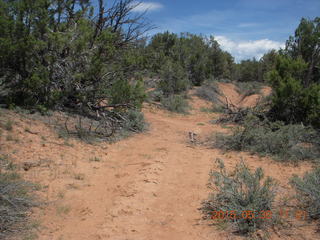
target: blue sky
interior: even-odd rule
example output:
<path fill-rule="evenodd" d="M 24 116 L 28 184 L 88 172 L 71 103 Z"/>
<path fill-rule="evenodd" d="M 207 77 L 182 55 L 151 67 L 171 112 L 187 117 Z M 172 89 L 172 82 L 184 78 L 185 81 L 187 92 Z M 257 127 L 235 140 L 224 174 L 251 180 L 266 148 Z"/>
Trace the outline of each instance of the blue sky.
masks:
<path fill-rule="evenodd" d="M 168 30 L 175 33 L 188 32 L 199 34 L 215 36 L 223 49 L 228 51 L 235 57 L 237 61 L 254 57 L 259 58 L 270 49 L 283 47 L 285 42 L 289 36 L 293 34 L 302 17 L 313 19 L 315 17 L 320 15 L 320 0 L 224 0 L 220 1 L 212 0 L 156 0 L 152 1 L 143 1 L 139 7 L 134 11 L 141 11 L 148 8 L 147 16 L 158 28 L 150 33 L 151 34 Z"/>

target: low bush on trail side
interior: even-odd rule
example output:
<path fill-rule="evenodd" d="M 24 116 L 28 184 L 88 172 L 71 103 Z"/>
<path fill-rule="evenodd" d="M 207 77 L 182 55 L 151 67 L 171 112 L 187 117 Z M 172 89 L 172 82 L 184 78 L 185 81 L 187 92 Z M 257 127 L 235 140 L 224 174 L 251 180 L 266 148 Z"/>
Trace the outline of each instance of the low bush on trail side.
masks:
<path fill-rule="evenodd" d="M 291 185 L 296 189 L 297 193 L 296 198 L 300 204 L 301 207 L 305 208 L 308 212 L 309 216 L 314 219 L 320 219 L 320 169 L 319 167 L 309 172 L 308 172 L 301 178 L 295 175 L 291 180 Z"/>
<path fill-rule="evenodd" d="M 170 97 L 164 98 L 161 99 L 161 103 L 165 109 L 169 110 L 170 111 L 178 113 L 187 114 L 190 107 L 187 100 L 184 96 L 180 95 L 171 95 Z"/>
<path fill-rule="evenodd" d="M 320 136 L 315 130 L 310 127 L 307 127 L 303 125 L 293 124 L 286 125 L 282 122 L 271 122 L 266 119 L 263 121 L 255 116 L 249 115 L 244 121 L 243 126 L 234 127 L 232 134 L 227 135 L 223 134 L 216 134 L 214 142 L 214 146 L 227 150 L 246 151 L 259 154 L 263 156 L 266 155 L 270 155 L 279 160 L 287 161 L 314 160 L 320 159 Z"/>
<path fill-rule="evenodd" d="M 155 90 L 149 91 L 147 94 L 148 98 L 147 99 L 148 102 L 156 101 L 154 102 L 160 102 L 163 97 L 163 93 L 162 90 L 156 89 Z"/>
<path fill-rule="evenodd" d="M 197 89 L 195 95 L 203 99 L 211 102 L 217 104 L 222 104 L 220 97 L 224 95 L 223 94 L 220 90 L 218 84 L 219 83 L 215 81 L 213 82 L 207 83 L 198 88 Z"/>
<path fill-rule="evenodd" d="M 134 110 L 130 110 L 125 113 L 125 117 L 127 120 L 128 121 L 124 121 L 123 126 L 124 129 L 128 131 L 137 132 L 141 132 L 145 130 L 146 128 L 146 124 L 144 116 L 142 112 Z"/>
<path fill-rule="evenodd" d="M 210 185 L 214 191 L 203 204 L 202 210 L 206 217 L 213 218 L 212 214 L 216 211 L 221 212 L 226 215 L 224 219 L 234 224 L 237 228 L 238 232 L 248 234 L 246 233 L 251 233 L 258 229 L 260 229 L 271 223 L 268 218 L 264 219 L 248 216 L 252 214 L 258 214 L 260 215 L 272 210 L 277 184 L 273 178 L 269 177 L 265 178 L 263 170 L 261 168 L 257 168 L 253 173 L 242 160 L 239 164 L 238 163 L 233 173 L 227 173 L 223 161 L 219 159 L 216 160 L 219 167 L 219 171 L 213 171 L 210 175 Z"/>
<path fill-rule="evenodd" d="M 8 236 L 25 230 L 27 221 L 27 211 L 33 206 L 35 206 L 35 202 L 33 200 L 30 196 L 30 191 L 32 191 L 35 186 L 30 183 L 23 181 L 20 177 L 16 172 L 7 170 L 9 168 L 3 168 L 2 162 L 6 163 L 8 161 L 6 159 L 0 156 L 0 239 L 3 239 Z M 5 171 L 1 171 L 5 169 Z"/>

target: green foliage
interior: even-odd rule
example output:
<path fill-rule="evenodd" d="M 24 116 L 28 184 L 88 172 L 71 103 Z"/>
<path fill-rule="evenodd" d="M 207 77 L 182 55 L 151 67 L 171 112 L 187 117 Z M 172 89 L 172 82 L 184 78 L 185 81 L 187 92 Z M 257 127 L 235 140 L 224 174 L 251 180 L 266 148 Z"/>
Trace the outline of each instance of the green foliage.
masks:
<path fill-rule="evenodd" d="M 144 54 L 144 44 L 142 35 L 148 28 L 148 24 L 144 21 L 143 16 L 132 16 L 131 11 L 135 2 L 132 0 L 116 1 L 107 9 L 103 9 L 103 6 L 97 5 L 101 9 L 93 10 L 93 1 L 71 1 L 35 0 L 19 0 L 17 1 L 0 1 L 1 8 L 0 23 L 0 84 L 4 91 L 0 91 L 0 100 L 6 102 L 8 106 L 19 106 L 37 110 L 44 114 L 52 109 L 57 109 L 77 113 L 95 119 L 99 116 L 113 115 L 109 110 L 101 108 L 101 102 L 105 101 L 117 107 L 113 110 L 123 113 L 130 108 L 141 109 L 145 96 L 142 78 L 137 74 L 147 66 Z M 103 14 L 93 18 L 93 13 L 102 10 Z"/>
<path fill-rule="evenodd" d="M 165 33 L 160 34 L 162 33 L 157 34 L 152 38 L 151 42 L 148 47 L 149 53 L 151 57 L 150 57 L 152 61 L 152 69 L 156 72 L 160 70 L 162 65 L 166 60 L 168 58 L 173 58 L 175 54 L 174 51 L 174 47 L 177 43 L 178 42 L 178 38 L 176 34 L 171 33 L 167 32 L 163 32 Z"/>
<path fill-rule="evenodd" d="M 167 32 L 157 34 L 152 38 L 151 42 L 147 47 L 148 57 L 151 63 L 151 69 L 155 72 L 162 72 L 167 70 L 169 66 L 162 66 L 165 65 L 171 65 L 176 70 L 184 74 L 183 78 L 187 78 L 191 85 L 199 86 L 206 80 L 210 78 L 231 78 L 233 71 L 234 61 L 232 57 L 229 53 L 222 51 L 217 41 L 213 37 L 207 38 L 201 36 L 188 33 L 181 33 L 180 36 Z"/>
<path fill-rule="evenodd" d="M 272 108 L 270 113 L 273 119 L 276 119 L 284 121 L 288 123 L 298 123 L 303 122 L 306 124 L 311 124 L 316 127 L 320 127 L 319 123 L 320 115 L 320 84 L 313 84 L 307 87 L 306 88 L 303 84 L 304 75 L 307 68 L 307 64 L 303 60 L 299 58 L 296 60 L 281 55 L 277 57 L 276 69 L 270 72 L 269 73 L 269 78 L 274 90 L 272 100 Z"/>
<path fill-rule="evenodd" d="M 142 81 L 138 81 L 134 84 L 131 84 L 127 81 L 123 79 L 120 79 L 112 86 L 110 95 L 111 95 L 110 103 L 116 105 L 120 104 L 121 105 L 130 105 L 139 109 L 141 109 L 143 101 L 145 100 L 146 96 L 144 88 L 143 83 Z"/>
<path fill-rule="evenodd" d="M 320 42 L 320 18 L 316 17 L 315 19 L 311 20 L 302 18 L 299 25 L 295 31 L 295 35 L 290 37 L 286 44 L 286 54 L 292 58 L 296 59 L 301 57 L 308 65 L 307 70 L 303 79 L 303 85 L 307 87 L 314 82 L 319 84 L 320 72 L 320 50 L 319 46 Z"/>
<path fill-rule="evenodd" d="M 282 122 L 271 122 L 267 120 L 262 121 L 256 117 L 252 116 L 248 116 L 242 127 L 234 128 L 231 135 L 217 134 L 215 141 L 215 145 L 224 149 L 228 150 L 247 151 L 264 155 L 270 155 L 279 160 L 286 161 L 313 160 L 320 159 L 320 147 L 319 143 L 320 137 L 318 133 L 310 127 L 306 127 L 302 125 L 286 125 Z"/>
<path fill-rule="evenodd" d="M 242 60 L 240 64 L 237 65 L 239 75 L 237 78 L 238 81 L 246 82 L 257 81 L 262 81 L 261 76 L 259 73 L 260 64 L 259 63 L 254 57 L 252 60 Z"/>
<path fill-rule="evenodd" d="M 267 74 L 268 72 L 273 70 L 275 68 L 275 64 L 276 58 L 278 54 L 275 50 L 271 50 L 271 51 L 263 55 L 259 61 L 254 58 L 252 59 L 242 60 L 240 63 L 236 64 L 232 72 L 232 76 L 231 78 L 237 82 L 239 81 L 242 82 L 266 82 L 268 81 Z"/>
<path fill-rule="evenodd" d="M 1 12 L 0 23 L 1 27 L 0 79 L 4 79 L 4 84 L 9 91 L 5 97 L 8 104 L 12 103 L 26 107 L 43 106 L 43 108 L 53 108 L 74 107 L 80 103 L 84 105 L 97 105 L 102 98 L 109 99 L 110 97 L 117 102 L 128 102 L 128 99 L 117 99 L 110 89 L 118 79 L 126 79 L 137 70 L 127 68 L 126 64 L 133 64 L 137 68 L 143 65 L 138 55 L 139 51 L 135 46 L 135 32 L 131 32 L 132 35 L 120 34 L 117 27 L 124 27 L 125 23 L 115 26 L 111 22 L 109 28 L 100 28 L 99 24 L 108 24 L 108 17 L 95 24 L 91 18 L 92 7 L 90 1 L 80 3 L 76 2 L 74 7 L 71 1 L 57 4 L 53 1 L 47 0 L 38 0 L 31 2 L 27 0 L 1 1 Z M 130 91 L 130 102 L 140 107 L 143 96 L 141 82 L 129 90 L 124 82 L 121 92 Z M 120 11 L 120 6 L 118 1 L 109 11 Z M 122 1 L 122 8 L 128 8 L 132 0 Z M 130 24 L 136 25 L 140 19 L 135 18 Z M 128 17 L 129 11 L 127 15 L 118 17 Z M 120 89 L 115 87 L 116 92 Z"/>
<path fill-rule="evenodd" d="M 276 60 L 278 53 L 276 50 L 271 50 L 271 51 L 263 55 L 259 62 L 260 63 L 259 74 L 260 74 L 259 79 L 262 79 L 263 82 L 267 82 L 268 80 L 268 72 L 272 71 L 275 68 Z"/>
<path fill-rule="evenodd" d="M 304 178 L 299 178 L 296 174 L 291 180 L 291 185 L 296 189 L 297 193 L 296 198 L 302 207 L 307 209 L 308 212 L 310 217 L 315 219 L 319 219 L 320 217 L 320 192 L 319 188 L 320 184 L 320 168 L 316 168 L 310 172 L 308 172 L 302 177 Z"/>
<path fill-rule="evenodd" d="M 192 84 L 197 86 L 201 85 L 204 80 L 208 77 L 208 71 L 207 67 L 208 59 L 208 55 L 207 51 L 209 50 L 209 45 L 205 43 L 204 38 L 201 36 L 199 36 L 187 33 L 185 34 L 181 34 L 180 40 L 178 46 L 178 50 L 177 48 L 179 59 L 181 64 L 189 75 L 189 79 Z"/>
<path fill-rule="evenodd" d="M 167 96 L 180 93 L 187 90 L 189 86 L 189 81 L 185 72 L 182 67 L 178 64 L 173 63 L 169 61 L 168 61 L 162 66 L 160 74 L 161 76 L 161 80 L 159 84 L 159 88 L 163 93 L 166 97 Z"/>
<path fill-rule="evenodd" d="M 146 128 L 146 124 L 143 113 L 139 112 L 141 111 L 134 110 L 130 110 L 123 116 L 128 120 L 124 122 L 124 128 L 129 131 L 140 132 L 144 131 Z"/>
<path fill-rule="evenodd" d="M 184 96 L 180 95 L 171 95 L 171 96 L 164 98 L 161 99 L 161 102 L 164 107 L 165 108 L 170 111 L 180 113 L 186 114 L 190 108 L 190 107 L 187 100 Z"/>
<path fill-rule="evenodd" d="M 160 102 L 163 96 L 163 92 L 161 90 L 157 89 L 153 90 L 148 92 L 148 100 L 159 102 Z"/>
<path fill-rule="evenodd" d="M 235 224 L 241 233 L 249 233 L 262 228 L 266 225 L 272 223 L 266 219 L 262 219 L 259 217 L 248 218 L 240 217 L 244 212 L 251 211 L 256 216 L 261 216 L 262 213 L 273 209 L 273 204 L 275 196 L 276 184 L 275 180 L 270 177 L 265 178 L 263 170 L 261 168 L 257 168 L 253 173 L 242 160 L 239 164 L 238 163 L 233 173 L 227 173 L 223 161 L 217 158 L 217 160 L 219 171 L 210 172 L 211 179 L 210 183 L 215 190 L 210 196 L 208 200 L 204 203 L 203 210 L 206 214 L 210 215 L 214 211 L 221 211 L 236 214 L 236 218 L 231 216 L 226 218 L 227 219 Z"/>
<path fill-rule="evenodd" d="M 212 78 L 217 79 L 232 79 L 233 77 L 234 72 L 235 68 L 234 58 L 227 52 L 223 51 L 220 47 L 219 43 L 215 40 L 213 36 L 210 36 L 209 41 L 209 50 L 208 48 L 205 54 L 205 55 L 209 55 L 207 57 L 208 60 L 206 64 L 209 75 L 207 78 L 208 79 Z"/>
<path fill-rule="evenodd" d="M 303 18 L 295 32 L 295 37 L 290 37 L 287 42 L 285 51 L 281 51 L 279 55 L 275 57 L 275 68 L 268 73 L 268 78 L 271 83 L 274 90 L 273 99 L 273 105 L 270 114 L 273 119 L 280 120 L 290 123 L 301 123 L 310 124 L 317 128 L 320 127 L 319 118 L 320 120 L 320 84 L 319 79 L 320 75 L 319 66 L 320 62 L 319 51 L 320 32 L 319 29 L 320 17 L 313 20 L 308 20 Z"/>

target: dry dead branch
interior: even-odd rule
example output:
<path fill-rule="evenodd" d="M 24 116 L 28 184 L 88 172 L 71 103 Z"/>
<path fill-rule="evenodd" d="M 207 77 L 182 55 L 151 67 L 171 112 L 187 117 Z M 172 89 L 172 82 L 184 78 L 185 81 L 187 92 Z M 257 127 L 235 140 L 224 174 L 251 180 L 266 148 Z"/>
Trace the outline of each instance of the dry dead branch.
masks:
<path fill-rule="evenodd" d="M 224 109 L 224 113 L 222 117 L 215 121 L 215 123 L 220 123 L 218 124 L 225 123 L 242 123 L 249 114 L 253 114 L 261 119 L 265 119 L 266 117 L 266 109 L 269 105 L 268 103 L 262 104 L 259 100 L 257 103 L 254 107 L 250 108 L 245 108 L 239 107 L 235 105 L 226 97 L 226 103 L 221 107 Z"/>

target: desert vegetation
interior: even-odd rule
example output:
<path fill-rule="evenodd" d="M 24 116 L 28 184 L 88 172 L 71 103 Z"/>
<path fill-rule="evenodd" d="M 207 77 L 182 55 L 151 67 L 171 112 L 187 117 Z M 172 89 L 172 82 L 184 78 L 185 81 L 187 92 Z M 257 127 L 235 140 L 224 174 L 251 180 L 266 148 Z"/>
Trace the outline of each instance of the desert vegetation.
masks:
<path fill-rule="evenodd" d="M 247 151 L 264 155 L 270 155 L 279 160 L 286 161 L 291 161 L 295 162 L 305 160 L 319 160 L 320 153 L 319 142 L 319 137 L 317 131 L 309 127 L 302 125 L 292 124 L 286 125 L 282 122 L 271 122 L 267 120 L 262 121 L 255 116 L 250 115 L 245 118 L 242 127 L 235 127 L 231 135 L 216 134 L 214 143 L 217 147 L 228 150 Z"/>
<path fill-rule="evenodd" d="M 9 160 L 7 156 L 0 156 L 0 165 L 1 169 L 0 174 L 0 217 L 0 235 L 3 239 L 14 234 L 24 234 L 28 228 L 30 224 L 27 222 L 28 218 L 28 212 L 30 208 L 36 206 L 35 199 L 31 197 L 31 192 L 35 190 L 36 186 L 33 184 L 23 180 L 20 175 L 16 171 L 16 166 Z"/>
<path fill-rule="evenodd" d="M 310 217 L 314 219 L 319 219 L 320 215 L 320 207 L 319 202 L 320 194 L 319 196 L 318 186 L 320 179 L 320 171 L 318 167 L 310 172 L 308 172 L 302 177 L 304 178 L 300 178 L 296 175 L 292 177 L 291 181 L 291 185 L 294 186 L 297 192 L 296 198 L 299 202 L 302 208 L 307 210 L 309 214 Z"/>
<path fill-rule="evenodd" d="M 147 33 L 156 27 L 146 17 L 146 13 L 134 11 L 142 2 L 131 0 L 99 1 L 73 0 L 24 0 L 10 1 L 0 0 L 0 108 L 6 108 L 0 117 L 0 238 L 23 231 L 29 211 L 36 205 L 30 197 L 35 186 L 22 178 L 29 170 L 15 169 L 15 163 L 7 160 L 2 151 L 15 156 L 24 145 L 39 144 L 43 148 L 52 143 L 59 146 L 59 165 L 63 164 L 72 154 L 66 157 L 62 154 L 64 147 L 75 148 L 88 152 L 96 146 L 80 144 L 114 142 L 128 136 L 148 130 L 148 119 L 156 134 L 143 135 L 140 140 L 149 137 L 144 143 L 156 145 L 169 142 L 174 147 L 181 132 L 192 134 L 192 142 L 186 158 L 197 152 L 198 135 L 191 128 L 194 120 L 200 133 L 209 136 L 210 151 L 223 150 L 221 155 L 232 151 L 247 152 L 254 156 L 269 157 L 277 164 L 298 166 L 305 163 L 312 164 L 312 169 L 302 175 L 294 175 L 285 185 L 292 186 L 296 206 L 307 211 L 312 219 L 318 221 L 320 215 L 319 196 L 320 124 L 320 18 L 309 19 L 302 18 L 294 34 L 287 39 L 284 49 L 268 51 L 259 59 L 254 58 L 237 62 L 230 53 L 222 49 L 215 36 L 187 33 L 158 32 L 148 38 Z M 229 172 L 223 162 L 219 160 L 217 170 L 210 173 L 211 193 L 208 200 L 203 203 L 202 213 L 209 219 L 212 212 L 251 211 L 260 213 L 274 210 L 277 199 L 278 182 L 259 167 L 251 169 L 244 160 L 233 167 L 233 171 Z M 102 154 L 86 156 L 86 163 L 103 176 L 111 169 L 115 172 L 117 190 L 121 196 L 134 197 L 137 191 L 129 193 L 121 188 L 122 178 L 126 179 L 130 174 L 121 172 L 118 161 L 114 161 L 103 166 L 107 152 L 99 152 Z M 238 219 L 226 219 L 244 237 L 257 231 L 270 229 L 273 219 L 242 218 Z M 57 139 L 51 141 L 46 137 L 24 125 L 31 115 L 34 121 L 56 120 Z M 64 170 L 72 176 L 67 180 L 86 184 L 92 177 L 92 172 Z M 136 150 L 129 140 L 128 147 L 120 144 L 110 151 L 113 155 L 121 153 L 124 162 Z M 150 106 L 156 106 L 179 114 L 170 114 L 170 120 L 163 116 L 151 115 Z M 78 212 L 65 203 L 55 209 L 60 217 Z M 128 162 L 121 167 L 134 166 L 148 166 L 154 163 L 140 161 Z M 185 123 L 185 129 L 178 124 L 174 125 L 175 137 L 170 139 L 170 125 L 175 121 Z M 157 160 L 154 172 L 158 170 L 169 161 Z M 225 90 L 231 90 L 238 95 L 235 102 Z M 205 101 L 206 107 L 201 114 L 192 106 L 202 106 Z M 139 153 L 147 161 L 154 158 L 153 154 Z M 223 126 L 230 128 L 222 133 L 211 129 Z M 210 125 L 204 123 L 208 118 L 212 112 L 215 116 Z M 171 145 L 154 150 L 166 153 Z M 143 179 L 144 183 L 159 184 L 156 180 Z M 113 186 L 95 189 L 94 193 L 100 193 L 102 189 L 110 190 Z M 34 135 L 32 139 L 25 140 L 25 134 Z M 69 143 L 69 137 L 76 137 L 76 142 Z M 254 99 L 254 105 L 245 102 L 250 98 Z M 162 129 L 153 128 L 151 124 L 158 124 Z M 68 186 L 76 187 L 74 182 L 68 182 Z M 9 117 L 9 112 L 15 112 L 15 117 Z M 149 189 L 155 199 L 158 194 Z M 162 227 L 166 225 L 165 219 L 160 221 Z M 100 151 L 108 151 L 109 145 Z M 139 168 L 138 173 L 148 170 Z M 265 88 L 270 89 L 270 93 L 265 93 Z M 193 118 L 196 113 L 202 118 Z M 131 212 L 122 208 L 122 213 Z M 60 194 L 60 201 L 66 194 Z M 139 232 L 131 228 L 132 233 Z M 122 153 L 123 149 L 131 152 Z M 145 109 L 149 117 L 145 117 Z"/>
<path fill-rule="evenodd" d="M 210 183 L 212 189 L 217 189 L 217 192 L 210 195 L 208 201 L 204 202 L 204 205 L 202 209 L 208 218 L 217 219 L 224 221 L 229 221 L 235 224 L 238 232 L 246 234 L 251 233 L 272 223 L 272 214 L 267 214 L 274 209 L 274 202 L 277 184 L 275 180 L 269 177 L 265 177 L 262 169 L 258 168 L 253 172 L 250 170 L 243 160 L 237 165 L 232 173 L 228 173 L 225 168 L 224 163 L 220 158 L 215 161 L 218 165 L 219 171 L 214 171 L 210 173 L 211 178 Z M 239 217 L 239 215 L 248 215 L 245 217 L 243 216 Z"/>

